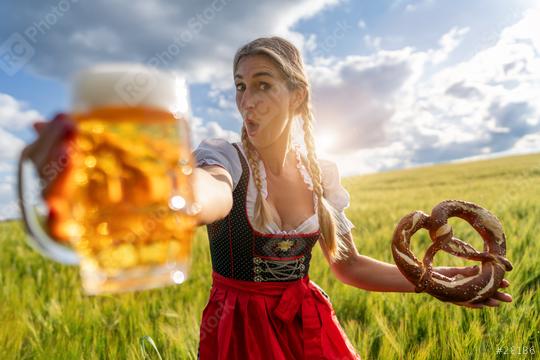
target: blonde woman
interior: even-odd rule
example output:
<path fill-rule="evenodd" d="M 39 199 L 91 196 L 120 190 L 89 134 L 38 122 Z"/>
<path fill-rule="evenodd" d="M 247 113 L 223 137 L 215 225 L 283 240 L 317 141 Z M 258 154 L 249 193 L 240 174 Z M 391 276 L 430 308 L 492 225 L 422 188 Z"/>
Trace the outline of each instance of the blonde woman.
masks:
<path fill-rule="evenodd" d="M 313 118 L 310 107 L 310 89 L 300 52 L 288 41 L 280 37 L 258 38 L 240 48 L 234 58 L 233 73 L 236 89 L 236 103 L 243 120 L 241 141 L 233 144 L 221 139 L 207 139 L 193 152 L 198 166 L 194 172 L 194 193 L 202 208 L 198 219 L 199 225 L 207 225 L 213 271 L 213 281 L 208 303 L 204 309 L 200 329 L 199 358 L 204 359 L 359 359 L 358 355 L 340 325 L 327 295 L 308 276 L 313 247 L 319 244 L 335 277 L 346 284 L 365 290 L 389 292 L 413 292 L 414 288 L 393 265 L 360 255 L 354 244 L 351 231 L 354 226 L 345 215 L 344 210 L 349 204 L 349 194 L 341 185 L 338 170 L 335 164 L 317 157 L 313 136 Z M 58 119 L 46 128 L 43 123 L 35 125 L 42 135 L 34 145 L 36 150 L 34 160 L 39 167 L 62 152 L 58 139 L 73 136 L 69 121 Z M 500 301 L 511 302 L 511 295 L 499 292 L 482 304 L 457 304 L 470 307 L 498 306 Z M 437 268 L 438 272 L 451 276 L 460 273 L 466 275 L 474 273 L 474 268 Z M 303 143 L 294 143 L 294 123 L 300 120 Z M 508 287 L 505 279 L 501 287 Z"/>

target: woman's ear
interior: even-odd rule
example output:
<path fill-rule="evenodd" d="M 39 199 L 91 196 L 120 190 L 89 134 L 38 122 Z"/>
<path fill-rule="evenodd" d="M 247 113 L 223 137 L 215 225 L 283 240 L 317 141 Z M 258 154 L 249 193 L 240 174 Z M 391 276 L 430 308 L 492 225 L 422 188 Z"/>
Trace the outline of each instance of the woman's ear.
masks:
<path fill-rule="evenodd" d="M 298 88 L 293 91 L 291 104 L 292 106 L 293 114 L 296 115 L 299 110 L 300 104 L 301 106 L 306 97 L 307 93 L 305 88 Z"/>

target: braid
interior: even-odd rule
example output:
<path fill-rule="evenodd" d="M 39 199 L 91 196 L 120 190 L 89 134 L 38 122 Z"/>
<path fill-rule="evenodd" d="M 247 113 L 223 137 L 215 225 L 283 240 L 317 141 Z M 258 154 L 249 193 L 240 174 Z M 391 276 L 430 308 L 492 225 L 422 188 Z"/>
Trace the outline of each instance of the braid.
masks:
<path fill-rule="evenodd" d="M 304 140 L 307 151 L 307 167 L 313 182 L 313 189 L 317 197 L 317 201 L 318 209 L 317 213 L 322 237 L 321 246 L 325 248 L 333 261 L 340 260 L 345 256 L 343 255 L 344 245 L 340 237 L 336 236 L 336 225 L 328 204 L 324 197 L 321 172 L 316 154 L 313 133 L 311 110 L 309 108 L 309 101 L 306 100 L 303 105 L 302 114 L 303 122 Z"/>
<path fill-rule="evenodd" d="M 246 153 L 251 169 L 253 172 L 253 177 L 257 190 L 257 195 L 255 203 L 254 215 L 256 227 L 262 230 L 271 218 L 269 204 L 268 203 L 262 194 L 262 182 L 260 174 L 258 160 L 254 156 L 258 156 L 255 149 L 253 149 L 251 144 L 248 139 L 247 132 L 244 125 L 242 129 L 241 139 L 244 149 L 246 149 Z"/>

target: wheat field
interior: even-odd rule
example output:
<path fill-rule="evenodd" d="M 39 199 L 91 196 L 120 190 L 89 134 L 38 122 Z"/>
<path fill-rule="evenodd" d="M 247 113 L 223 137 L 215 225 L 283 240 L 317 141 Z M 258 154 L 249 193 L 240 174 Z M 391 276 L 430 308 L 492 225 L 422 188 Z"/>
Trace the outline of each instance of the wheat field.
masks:
<path fill-rule="evenodd" d="M 334 279 L 319 248 L 315 248 L 309 276 L 329 294 L 338 318 L 353 344 L 363 359 L 476 359 L 535 358 L 540 350 L 540 297 L 537 293 L 540 280 L 540 153 L 465 163 L 448 164 L 344 178 L 342 182 L 351 195 L 351 204 L 346 213 L 355 226 L 353 236 L 360 254 L 393 263 L 390 245 L 394 227 L 401 217 L 416 209 L 429 213 L 433 206 L 445 199 L 459 199 L 474 202 L 488 209 L 501 220 L 507 237 L 507 256 L 515 267 L 506 277 L 512 283 L 506 291 L 512 294 L 514 301 L 496 308 L 472 309 L 441 302 L 426 294 L 375 293 L 347 286 Z M 19 221 L 0 223 L 0 359 L 157 359 L 158 355 L 147 346 L 148 355 L 142 355 L 141 338 L 150 336 L 163 359 L 195 359 L 202 311 L 208 299 L 211 277 L 211 265 L 206 229 L 199 228 L 194 242 L 192 275 L 185 284 L 153 290 L 110 296 L 89 297 L 82 293 L 77 268 L 57 264 L 42 257 L 26 245 L 24 232 Z M 481 250 L 483 244 L 480 237 L 464 220 L 453 218 L 449 222 L 453 227 L 455 235 Z M 421 258 L 430 240 L 426 232 L 420 231 L 412 239 L 412 250 Z M 438 252 L 434 265 L 459 266 L 473 264 Z"/>

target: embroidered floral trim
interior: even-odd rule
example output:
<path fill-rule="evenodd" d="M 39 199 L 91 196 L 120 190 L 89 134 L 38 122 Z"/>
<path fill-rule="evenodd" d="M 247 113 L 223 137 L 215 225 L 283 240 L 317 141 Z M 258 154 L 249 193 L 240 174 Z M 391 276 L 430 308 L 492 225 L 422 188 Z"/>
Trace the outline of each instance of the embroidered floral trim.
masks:
<path fill-rule="evenodd" d="M 283 256 L 296 256 L 302 253 L 308 245 L 305 238 L 302 237 L 294 239 L 287 239 L 276 237 L 278 238 L 267 239 L 264 244 L 262 248 L 262 254 L 266 256 L 276 257 Z"/>

